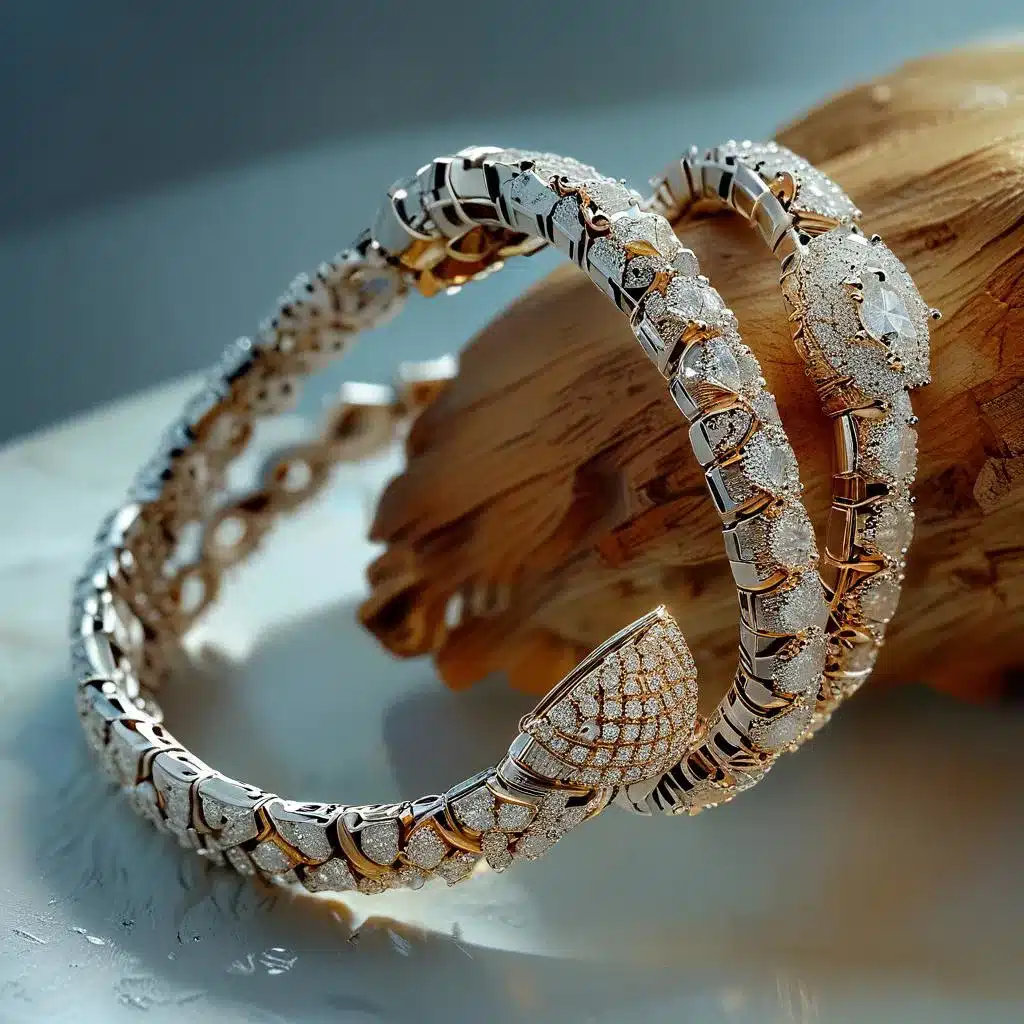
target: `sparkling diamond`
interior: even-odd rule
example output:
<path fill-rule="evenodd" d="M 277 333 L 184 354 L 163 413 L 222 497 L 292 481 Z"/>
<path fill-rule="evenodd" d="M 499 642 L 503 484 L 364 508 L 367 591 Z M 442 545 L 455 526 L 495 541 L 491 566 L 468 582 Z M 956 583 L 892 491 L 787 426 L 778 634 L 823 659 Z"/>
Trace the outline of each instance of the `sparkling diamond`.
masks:
<path fill-rule="evenodd" d="M 621 735 L 624 742 L 634 742 L 639 739 L 641 730 L 639 725 L 634 723 L 624 724 Z"/>
<path fill-rule="evenodd" d="M 894 615 L 897 608 L 900 594 L 900 586 L 898 580 L 888 573 L 879 573 L 860 585 L 856 593 L 861 613 L 869 619 L 880 622 L 887 622 Z"/>
<path fill-rule="evenodd" d="M 781 426 L 781 420 L 774 396 L 769 391 L 761 390 L 751 399 L 751 405 L 762 424 L 769 425 Z"/>
<path fill-rule="evenodd" d="M 865 468 L 884 477 L 895 478 L 900 475 L 900 465 L 903 455 L 904 444 L 909 439 L 906 433 L 908 428 L 904 420 L 897 416 L 891 414 L 883 418 L 868 421 L 864 428 L 865 438 Z"/>
<path fill-rule="evenodd" d="M 327 891 L 348 891 L 356 889 L 357 883 L 347 863 L 341 857 L 335 857 L 325 863 L 314 867 L 309 867 L 305 869 L 304 883 L 307 889 L 314 892 Z"/>
<path fill-rule="evenodd" d="M 515 845 L 515 854 L 531 860 L 539 858 L 551 848 L 557 840 L 557 836 L 545 831 L 531 831 L 520 838 Z"/>
<path fill-rule="evenodd" d="M 625 707 L 625 716 L 628 718 L 638 718 L 642 716 L 643 712 L 643 704 L 638 700 L 634 699 L 626 702 Z"/>
<path fill-rule="evenodd" d="M 534 722 L 532 726 L 532 734 L 543 740 L 550 740 L 555 735 L 555 731 L 552 725 L 545 719 L 541 719 Z"/>
<path fill-rule="evenodd" d="M 433 870 L 443 860 L 448 851 L 448 846 L 432 827 L 425 825 L 414 830 L 408 839 L 405 850 L 405 857 L 415 865 L 427 870 Z"/>
<path fill-rule="evenodd" d="M 546 794 L 542 802 L 537 818 L 538 827 L 541 823 L 549 825 L 559 819 L 565 811 L 569 797 L 565 791 L 554 791 Z"/>
<path fill-rule="evenodd" d="M 606 178 L 588 178 L 584 183 L 587 194 L 591 201 L 603 212 L 609 216 L 626 211 L 631 207 L 640 203 L 642 197 L 623 183 L 614 179 Z"/>
<path fill-rule="evenodd" d="M 252 861 L 260 868 L 270 874 L 281 874 L 291 869 L 295 863 L 292 857 L 271 840 L 265 840 L 256 847 L 251 854 Z"/>
<path fill-rule="evenodd" d="M 620 733 L 620 726 L 614 723 L 605 723 L 602 727 L 602 739 L 613 742 L 617 739 Z"/>
<path fill-rule="evenodd" d="M 445 859 L 436 869 L 436 874 L 443 878 L 450 885 L 454 885 L 468 877 L 472 872 L 478 860 L 475 855 L 467 852 L 457 852 Z"/>
<path fill-rule="evenodd" d="M 498 827 L 507 831 L 520 831 L 526 828 L 536 815 L 536 809 L 533 805 L 511 802 L 502 802 L 499 806 L 497 820 Z"/>
<path fill-rule="evenodd" d="M 617 661 L 614 665 L 606 665 L 601 672 L 599 679 L 600 687 L 605 693 L 610 694 L 618 692 L 620 686 L 621 676 Z"/>
<path fill-rule="evenodd" d="M 662 216 L 642 211 L 636 207 L 632 207 L 614 216 L 611 235 L 612 239 L 622 244 L 632 241 L 647 241 L 665 258 L 672 259 L 682 247 L 668 222 Z"/>
<path fill-rule="evenodd" d="M 728 390 L 739 393 L 742 383 L 739 366 L 732 350 L 724 338 L 716 337 L 704 342 L 701 376 L 716 382 Z"/>
<path fill-rule="evenodd" d="M 900 559 L 910 544 L 913 534 L 913 513 L 908 503 L 901 502 L 890 502 L 881 506 L 869 517 L 867 533 L 874 547 L 881 553 L 893 559 Z"/>
<path fill-rule="evenodd" d="M 917 331 L 903 299 L 897 291 L 884 282 L 878 274 L 868 272 L 861 277 L 861 300 L 859 308 L 860 318 L 866 332 L 877 341 L 886 343 L 892 352 L 899 358 L 905 343 L 916 345 Z"/>
<path fill-rule="evenodd" d="M 502 871 L 512 863 L 512 855 L 508 846 L 508 836 L 501 832 L 492 831 L 484 834 L 481 839 L 482 850 L 489 866 L 496 871 Z"/>
<path fill-rule="evenodd" d="M 756 433 L 744 446 L 742 460 L 745 475 L 756 487 L 779 497 L 799 488 L 799 470 L 795 455 L 784 434 L 778 428 L 766 427 Z"/>
<path fill-rule="evenodd" d="M 812 526 L 809 518 L 802 506 L 795 505 L 788 508 L 772 520 L 768 526 L 768 547 L 771 555 L 779 565 L 792 569 L 804 568 L 809 564 L 816 553 L 816 548 Z"/>
<path fill-rule="evenodd" d="M 482 832 L 495 827 L 495 807 L 494 794 L 485 786 L 469 793 L 453 802 L 453 808 L 457 818 L 465 825 Z"/>
<path fill-rule="evenodd" d="M 332 849 L 325 832 L 324 827 L 312 822 L 297 822 L 275 819 L 275 825 L 282 838 L 310 859 L 320 861 L 326 860 L 332 854 Z"/>
<path fill-rule="evenodd" d="M 606 278 L 617 283 L 621 283 L 626 263 L 626 255 L 621 246 L 606 238 L 599 238 L 590 246 L 587 256 L 589 263 Z"/>
<path fill-rule="evenodd" d="M 676 275 L 667 288 L 667 300 L 671 312 L 686 321 L 693 322 L 701 322 L 711 325 L 720 324 L 725 307 L 720 295 L 711 287 L 697 278 Z"/>
<path fill-rule="evenodd" d="M 577 746 L 572 748 L 569 754 L 569 757 L 571 761 L 577 764 L 582 764 L 586 761 L 589 752 L 587 747 L 583 746 Z"/>
<path fill-rule="evenodd" d="M 391 864 L 397 856 L 399 851 L 399 823 L 395 820 L 386 820 L 368 825 L 359 833 L 360 845 L 363 852 L 370 860 L 379 865 L 383 866 Z"/>
<path fill-rule="evenodd" d="M 840 221 L 852 220 L 858 216 L 858 211 L 853 203 L 837 184 L 802 158 L 786 148 L 775 143 L 755 143 L 747 141 L 740 143 L 730 143 L 721 148 L 722 154 L 733 153 L 740 160 L 758 172 L 767 183 L 781 172 L 789 172 L 797 183 L 797 189 L 791 205 L 793 212 L 811 212 Z"/>
<path fill-rule="evenodd" d="M 563 700 L 552 708 L 548 713 L 548 718 L 560 730 L 567 733 L 575 732 L 578 727 L 578 715 L 571 702 Z"/>
<path fill-rule="evenodd" d="M 737 343 L 734 347 L 735 357 L 739 373 L 740 391 L 749 396 L 753 396 L 761 392 L 764 382 L 760 365 L 753 353 L 746 345 Z M 772 419 L 762 417 L 762 423 L 772 423 Z"/>
<path fill-rule="evenodd" d="M 775 685 L 780 691 L 796 695 L 801 694 L 816 693 L 823 673 L 826 650 L 826 642 L 823 634 L 817 633 L 802 648 L 796 655 L 781 663 L 774 674 Z"/>
<path fill-rule="evenodd" d="M 200 787 L 200 806 L 203 819 L 213 829 L 218 830 L 218 842 L 224 845 L 235 845 L 256 837 L 260 830 L 252 807 L 242 807 L 234 806 L 210 796 L 205 795 Z"/>
<path fill-rule="evenodd" d="M 786 590 L 774 590 L 766 594 L 757 596 L 756 600 L 760 600 L 763 613 L 763 626 L 769 631 L 781 633 L 798 633 L 813 625 L 823 626 L 827 613 L 824 590 L 818 575 L 811 570 L 802 574 L 795 585 Z"/>
<path fill-rule="evenodd" d="M 778 751 L 795 743 L 806 731 L 810 724 L 815 708 L 815 701 L 808 699 L 799 703 L 783 714 L 779 714 L 767 719 L 755 719 L 750 728 L 751 739 L 760 747 L 767 751 Z"/>
<path fill-rule="evenodd" d="M 575 827 L 584 821 L 594 809 L 592 803 L 586 803 L 567 807 L 560 817 L 558 824 L 558 830 L 564 832 Z"/>
<path fill-rule="evenodd" d="M 693 251 L 685 248 L 680 248 L 678 252 L 671 258 L 671 265 L 673 269 L 686 276 L 696 276 L 700 273 L 699 262 Z"/>
<path fill-rule="evenodd" d="M 654 673 L 658 672 L 661 667 L 664 655 L 662 651 L 649 651 L 644 653 L 642 660 L 643 668 L 646 672 Z"/>
<path fill-rule="evenodd" d="M 628 673 L 636 673 L 640 668 L 640 661 L 638 653 L 634 647 L 628 647 L 621 652 L 620 657 L 620 662 L 623 669 Z"/>

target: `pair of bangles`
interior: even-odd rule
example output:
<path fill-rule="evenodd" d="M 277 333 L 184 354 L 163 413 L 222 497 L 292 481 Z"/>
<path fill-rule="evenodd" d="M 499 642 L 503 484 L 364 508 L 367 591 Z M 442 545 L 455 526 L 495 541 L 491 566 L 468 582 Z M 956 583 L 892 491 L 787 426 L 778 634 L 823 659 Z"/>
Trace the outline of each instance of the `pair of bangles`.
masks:
<path fill-rule="evenodd" d="M 479 147 L 434 160 L 390 191 L 371 229 L 313 276 L 301 276 L 256 336 L 233 344 L 136 479 L 123 506 L 106 519 L 73 599 L 72 646 L 79 712 L 90 747 L 141 814 L 207 859 L 245 874 L 309 889 L 376 893 L 396 887 L 418 888 L 435 875 L 454 885 L 484 861 L 495 870 L 540 856 L 569 830 L 613 803 L 639 813 L 692 813 L 730 800 L 759 781 L 782 752 L 799 747 L 869 675 L 898 601 L 904 558 L 912 536 L 917 434 L 908 392 L 929 380 L 929 310 L 902 264 L 881 241 L 857 228 L 859 212 L 835 182 L 780 145 L 732 142 L 704 153 L 692 150 L 665 173 L 650 200 L 588 166 L 555 155 Z M 229 467 L 248 445 L 256 422 L 290 406 L 301 380 L 342 353 L 356 333 L 394 314 L 411 288 L 432 296 L 488 274 L 509 258 L 551 244 L 577 264 L 624 314 L 690 425 L 690 441 L 718 511 L 741 610 L 738 666 L 731 686 L 710 717 L 698 716 L 696 667 L 681 630 L 663 607 L 634 622 L 590 654 L 527 715 L 502 761 L 440 794 L 392 804 L 301 803 L 218 774 L 166 732 L 154 697 L 185 634 L 216 598 L 223 573 L 251 553 L 278 516 L 307 500 L 324 485 L 335 462 L 359 458 L 390 445 L 444 384 L 445 373 L 429 365 L 390 388 L 348 384 L 317 440 L 280 450 L 264 463 L 257 489 L 240 497 L 226 485 Z M 835 473 L 822 557 L 802 499 L 797 462 L 755 356 L 742 342 L 736 320 L 669 223 L 706 201 L 726 205 L 746 218 L 781 262 L 781 283 L 797 347 L 835 429 Z"/>

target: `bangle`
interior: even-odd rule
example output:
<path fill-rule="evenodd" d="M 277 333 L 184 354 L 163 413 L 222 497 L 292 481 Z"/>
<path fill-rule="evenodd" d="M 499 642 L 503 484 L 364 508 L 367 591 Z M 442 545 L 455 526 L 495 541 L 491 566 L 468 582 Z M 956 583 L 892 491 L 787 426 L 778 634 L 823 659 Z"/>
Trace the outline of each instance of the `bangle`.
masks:
<path fill-rule="evenodd" d="M 827 661 L 818 710 L 809 735 L 824 723 L 840 702 L 859 688 L 870 674 L 897 604 L 914 520 L 910 490 L 916 474 L 917 435 L 908 391 L 930 382 L 929 320 L 941 315 L 925 304 L 905 267 L 877 235 L 865 236 L 856 225 L 861 213 L 836 183 L 791 151 L 775 143 L 731 142 L 703 153 L 693 148 L 654 182 L 655 192 L 647 207 L 674 221 L 702 201 L 726 206 L 745 217 L 782 264 L 781 286 L 794 328 L 794 342 L 817 389 L 823 411 L 834 423 L 835 451 L 832 501 L 825 537 L 823 571 L 830 602 Z"/>
<path fill-rule="evenodd" d="M 313 277 L 299 279 L 255 339 L 234 344 L 138 477 L 125 504 L 102 525 L 93 557 L 74 592 L 72 654 L 79 685 L 78 706 L 89 745 L 138 810 L 189 848 L 245 874 L 320 890 L 379 892 L 392 887 L 418 887 L 433 875 L 459 882 L 482 860 L 499 871 L 518 859 L 535 859 L 573 826 L 603 810 L 613 798 L 636 808 L 636 787 L 676 769 L 684 791 L 724 790 L 745 788 L 761 777 L 781 750 L 798 740 L 810 721 L 824 660 L 825 591 L 816 571 L 813 533 L 802 505 L 796 463 L 756 360 L 739 339 L 734 318 L 660 215 L 640 209 L 638 194 L 586 166 L 553 155 L 476 148 L 434 161 L 391 190 L 371 230 Z M 221 776 L 166 732 L 154 694 L 168 676 L 171 658 L 183 635 L 216 598 L 223 573 L 254 550 L 279 514 L 293 510 L 323 487 L 333 463 L 367 454 L 399 436 L 404 423 L 444 385 L 445 366 L 406 376 L 395 390 L 348 385 L 318 440 L 284 449 L 266 461 L 257 489 L 240 498 L 226 493 L 227 468 L 249 443 L 255 421 L 285 409 L 296 397 L 300 380 L 343 351 L 354 334 L 396 312 L 410 285 L 427 295 L 450 291 L 497 268 L 504 259 L 550 243 L 574 260 L 625 313 L 692 424 L 691 437 L 719 511 L 744 613 L 739 673 L 709 730 L 697 717 L 695 666 L 682 634 L 664 608 L 648 613 L 594 651 L 520 722 L 520 730 L 501 762 L 440 794 L 394 804 L 299 803 Z"/>

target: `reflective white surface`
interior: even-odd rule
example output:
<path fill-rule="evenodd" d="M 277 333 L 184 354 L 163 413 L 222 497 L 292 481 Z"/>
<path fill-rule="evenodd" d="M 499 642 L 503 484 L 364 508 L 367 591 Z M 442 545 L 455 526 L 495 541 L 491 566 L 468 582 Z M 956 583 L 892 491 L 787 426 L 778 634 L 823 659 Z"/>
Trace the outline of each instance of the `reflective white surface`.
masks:
<path fill-rule="evenodd" d="M 221 1021 L 562 1021 L 567 1022 L 1012 1021 L 1024 1013 L 1024 898 L 1020 886 L 1024 720 L 1018 711 L 968 708 L 917 690 L 859 697 L 817 741 L 732 805 L 693 819 L 642 820 L 613 810 L 566 838 L 545 860 L 457 887 L 331 900 L 261 890 L 198 861 L 148 829 L 93 771 L 78 730 L 64 658 L 67 590 L 95 526 L 189 389 L 177 384 L 0 450 L 0 700 L 0 779 L 4 827 L 0 837 L 0 1016 L 3 1021 Z M 490 762 L 505 748 L 528 701 L 493 680 L 461 696 L 444 690 L 427 663 L 392 661 L 353 622 L 370 546 L 361 540 L 383 466 L 341 471 L 337 487 L 317 506 L 279 529 L 255 564 L 237 575 L 197 640 L 197 672 L 164 697 L 169 727 L 214 766 L 291 796 L 359 801 L 428 793 Z"/>

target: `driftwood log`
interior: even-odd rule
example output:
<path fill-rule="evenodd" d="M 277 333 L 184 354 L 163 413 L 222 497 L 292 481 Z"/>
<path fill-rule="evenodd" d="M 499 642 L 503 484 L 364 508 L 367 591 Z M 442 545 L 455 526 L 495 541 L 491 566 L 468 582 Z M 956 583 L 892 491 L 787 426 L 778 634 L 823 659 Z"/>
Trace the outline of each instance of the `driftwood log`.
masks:
<path fill-rule="evenodd" d="M 458 376 L 416 423 L 408 441 L 408 466 L 382 496 L 372 534 L 386 549 L 370 569 L 371 594 L 360 612 L 364 624 L 398 655 L 432 654 L 448 685 L 466 687 L 493 670 L 504 670 L 515 687 L 542 693 L 587 650 L 661 601 L 675 612 L 696 654 L 706 696 L 716 700 L 734 665 L 738 611 L 714 512 L 687 443 L 685 423 L 623 320 L 578 270 L 564 266 L 531 290 L 473 340 L 462 356 Z M 926 301 L 945 313 L 933 334 L 934 384 L 915 395 L 921 437 L 916 530 L 902 603 L 873 680 L 922 681 L 972 699 L 999 697 L 1019 685 L 1024 629 L 1024 47 L 1009 45 L 928 58 L 840 95 L 779 132 L 777 137 L 840 181 L 863 210 L 865 230 L 878 232 L 909 267 Z M 721 213 L 676 226 L 738 317 L 744 339 L 759 356 L 798 454 L 812 518 L 823 524 L 830 470 L 831 435 L 789 336 L 775 263 L 739 219 Z"/>

